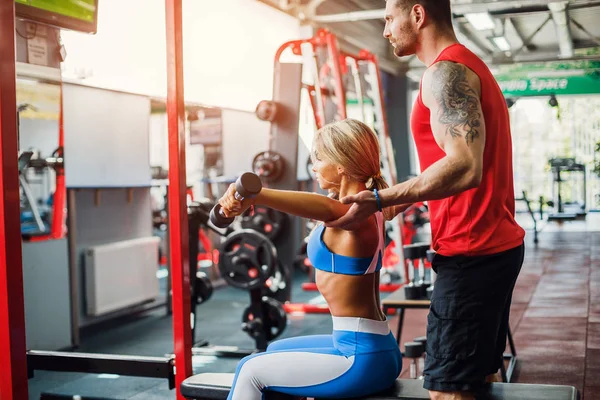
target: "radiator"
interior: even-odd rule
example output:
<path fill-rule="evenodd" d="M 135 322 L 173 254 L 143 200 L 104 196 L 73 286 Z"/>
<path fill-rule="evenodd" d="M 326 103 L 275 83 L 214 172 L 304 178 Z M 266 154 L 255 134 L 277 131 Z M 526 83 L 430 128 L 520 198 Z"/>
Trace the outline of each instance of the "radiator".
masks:
<path fill-rule="evenodd" d="M 87 314 L 93 316 L 97 316 L 153 300 L 159 295 L 159 283 L 156 275 L 158 267 L 158 248 L 160 239 L 155 236 L 116 242 L 87 248 L 84 252 L 84 265 Z"/>

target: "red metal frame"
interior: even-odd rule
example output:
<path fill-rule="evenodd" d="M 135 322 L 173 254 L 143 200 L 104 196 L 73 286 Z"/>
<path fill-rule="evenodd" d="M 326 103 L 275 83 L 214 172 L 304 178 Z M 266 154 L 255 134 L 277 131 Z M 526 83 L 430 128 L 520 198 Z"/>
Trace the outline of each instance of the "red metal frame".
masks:
<path fill-rule="evenodd" d="M 315 120 L 315 122 L 317 129 L 320 129 L 323 125 L 323 119 L 318 110 L 317 106 L 315 90 L 316 90 L 314 85 L 304 85 L 304 86 L 307 90 L 311 106 Z"/>
<path fill-rule="evenodd" d="M 338 115 L 342 120 L 347 118 L 346 105 L 346 95 L 342 79 L 342 73 L 340 65 L 340 55 L 337 43 L 337 39 L 335 35 L 329 32 L 326 32 L 326 40 L 328 47 L 329 55 L 329 59 L 332 64 L 333 70 L 333 74 L 335 81 L 335 94 L 337 98 L 337 103 Z"/>
<path fill-rule="evenodd" d="M 204 251 L 204 252 L 198 254 L 198 261 L 203 260 L 208 260 L 212 261 L 213 257 L 213 249 L 212 244 L 210 239 L 206 234 L 203 229 L 199 229 L 199 239 L 202 244 Z"/>
<path fill-rule="evenodd" d="M 64 129 L 63 106 L 63 95 L 62 84 L 61 86 L 59 122 L 59 145 L 57 155 L 57 157 L 63 159 L 63 163 L 55 168 L 56 174 L 56 184 L 53 205 L 53 218 L 51 228 L 50 237 L 53 239 L 62 239 L 65 235 L 66 229 L 65 222 L 66 200 L 66 184 L 64 170 Z"/>
<path fill-rule="evenodd" d="M 400 288 L 404 286 L 404 284 L 396 283 L 393 284 L 391 283 L 387 284 L 380 284 L 379 290 L 383 293 L 389 293 L 394 292 Z M 302 290 L 305 291 L 318 291 L 318 289 L 316 283 L 311 282 L 307 282 L 302 284 Z"/>
<path fill-rule="evenodd" d="M 33 237 L 29 241 L 36 242 L 47 240 L 60 239 L 65 238 L 66 230 L 65 218 L 66 214 L 66 183 L 64 171 L 64 129 L 63 106 L 63 90 L 61 81 L 59 112 L 59 128 L 58 147 L 56 157 L 63 159 L 63 163 L 54 167 L 56 174 L 55 190 L 52 210 L 53 208 L 51 229 L 48 235 Z"/>
<path fill-rule="evenodd" d="M 169 186 L 168 190 L 170 254 L 171 264 L 173 324 L 175 361 L 177 370 L 176 377 L 176 385 L 177 399 L 184 399 L 180 392 L 181 382 L 193 374 L 191 358 L 192 339 L 190 321 L 191 309 L 190 283 L 189 268 L 189 238 L 187 214 L 187 198 L 185 140 L 185 117 L 183 75 L 182 5 L 182 0 L 166 0 L 167 72 L 167 102 L 169 149 Z"/>
<path fill-rule="evenodd" d="M 15 26 L 14 1 L 0 1 L 0 95 L 0 246 L 0 399 L 28 399 L 28 387 L 24 306 L 20 221 L 20 205 L 17 156 L 18 152 L 17 133 L 15 41 Z"/>
<path fill-rule="evenodd" d="M 293 313 L 316 314 L 330 314 L 329 307 L 325 304 L 321 305 L 315 304 L 316 305 L 311 304 L 297 303 L 286 303 L 282 305 L 286 313 Z"/>
<path fill-rule="evenodd" d="M 289 41 L 280 46 L 275 55 L 275 71 L 276 71 L 282 55 L 285 50 L 291 47 L 294 54 L 298 55 L 302 55 L 301 44 L 310 43 L 314 48 L 321 46 L 326 46 L 329 56 L 328 62 L 330 62 L 335 83 L 335 95 L 337 98 L 337 108 L 338 116 L 342 119 L 347 118 L 346 105 L 346 96 L 343 84 L 342 76 L 343 72 L 342 69 L 343 65 L 340 61 L 340 55 L 337 43 L 337 37 L 332 33 L 325 29 L 319 29 L 313 38 Z M 317 128 L 320 129 L 324 124 L 324 120 L 325 116 L 320 114 L 316 99 L 313 97 L 314 91 L 319 90 L 313 85 L 305 85 L 309 95 Z M 323 87 L 319 89 L 323 92 Z"/>

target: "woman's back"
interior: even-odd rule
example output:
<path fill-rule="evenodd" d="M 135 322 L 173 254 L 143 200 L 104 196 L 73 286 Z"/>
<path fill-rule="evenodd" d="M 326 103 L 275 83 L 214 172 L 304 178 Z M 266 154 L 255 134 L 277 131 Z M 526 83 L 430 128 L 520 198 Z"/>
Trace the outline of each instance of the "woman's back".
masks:
<path fill-rule="evenodd" d="M 381 214 L 376 214 L 357 229 L 352 231 L 348 231 L 330 228 L 326 229 L 322 226 L 318 227 L 313 233 L 310 240 L 308 254 L 316 270 L 316 283 L 319 290 L 327 302 L 333 316 L 361 317 L 380 321 L 386 319 L 379 307 L 379 271 L 382 262 L 384 240 L 383 221 Z"/>

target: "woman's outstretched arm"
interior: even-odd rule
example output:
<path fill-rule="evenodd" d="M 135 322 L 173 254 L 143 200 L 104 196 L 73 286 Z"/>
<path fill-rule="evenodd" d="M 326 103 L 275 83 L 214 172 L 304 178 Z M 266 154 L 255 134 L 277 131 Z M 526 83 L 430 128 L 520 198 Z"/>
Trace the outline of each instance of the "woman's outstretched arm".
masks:
<path fill-rule="evenodd" d="M 239 215 L 252 205 L 261 205 L 275 209 L 285 213 L 295 215 L 300 217 L 323 221 L 333 220 L 345 215 L 350 206 L 342 204 L 338 201 L 326 196 L 314 193 L 263 188 L 257 196 L 251 199 L 246 199 L 241 202 L 235 199 L 235 185 L 231 185 L 227 191 L 219 201 L 219 203 L 227 217 L 233 217 Z"/>
<path fill-rule="evenodd" d="M 255 204 L 269 207 L 283 212 L 301 217 L 322 221 L 327 221 L 336 219 L 345 214 L 350 206 L 342 204 L 338 201 L 324 195 L 306 192 L 279 190 L 265 188 L 257 195 Z"/>

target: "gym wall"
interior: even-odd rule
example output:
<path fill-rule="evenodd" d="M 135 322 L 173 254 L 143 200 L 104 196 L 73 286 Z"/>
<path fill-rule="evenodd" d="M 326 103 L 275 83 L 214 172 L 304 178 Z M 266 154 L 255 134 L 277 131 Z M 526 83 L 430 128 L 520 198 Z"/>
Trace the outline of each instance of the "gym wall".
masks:
<path fill-rule="evenodd" d="M 241 173 L 251 171 L 254 156 L 268 148 L 268 139 L 270 124 L 259 120 L 253 112 L 224 108 L 221 115 L 222 121 L 222 148 L 223 176 L 235 178 Z M 150 166 L 160 166 L 168 171 L 168 152 L 167 119 L 166 114 L 154 114 L 150 116 L 149 136 Z M 204 163 L 204 154 L 203 145 L 189 145 L 189 125 L 186 123 L 186 164 L 187 184 L 193 187 L 195 196 L 204 196 L 201 181 L 205 173 L 203 169 Z"/>
<path fill-rule="evenodd" d="M 71 268 L 75 269 L 77 279 L 76 298 L 72 298 L 73 306 L 80 311 L 75 316 L 75 327 L 81 327 L 126 313 L 145 302 L 154 301 L 158 295 L 158 280 L 155 275 L 158 268 L 158 243 L 155 258 L 147 259 L 147 249 L 131 243 L 136 239 L 153 239 L 150 190 L 151 174 L 149 158 L 149 143 L 150 99 L 144 96 L 69 83 L 65 83 L 63 90 L 65 145 L 65 172 L 69 203 L 69 237 L 71 252 Z M 96 246 L 108 244 L 115 245 L 113 257 L 117 262 L 101 262 L 97 259 L 89 260 L 90 251 L 99 251 Z M 138 249 L 124 257 L 116 257 L 121 248 L 134 248 Z M 99 296 L 104 296 L 105 303 L 97 305 Z M 123 286 L 129 284 L 129 292 Z M 101 311 L 110 308 L 111 313 Z"/>
<path fill-rule="evenodd" d="M 68 159 L 65 163 L 66 184 L 68 188 L 99 187 L 127 187 L 150 186 L 148 130 L 150 111 L 150 100 L 143 96 L 73 84 L 65 84 L 63 88 L 65 143 L 65 154 Z"/>
<path fill-rule="evenodd" d="M 252 161 L 255 155 L 269 148 L 268 140 L 270 127 L 269 123 L 259 120 L 253 112 L 248 112 L 237 110 L 233 110 L 223 109 L 223 148 L 224 176 L 238 177 L 240 173 L 247 172 L 252 170 Z"/>
<path fill-rule="evenodd" d="M 229 0 L 211 1 L 183 0 L 184 89 L 186 102 L 252 111 L 261 99 L 270 98 L 272 94 L 273 60 L 277 49 L 283 42 L 300 37 L 299 21 L 260 2 L 244 0 Z M 164 0 L 129 0 L 124 1 L 106 1 L 101 4 L 97 35 L 89 36 L 63 30 L 61 35 L 68 54 L 63 67 L 63 76 L 70 79 L 84 77 L 87 84 L 163 98 L 166 94 L 165 13 Z M 136 18 L 141 9 L 145 18 Z"/>

